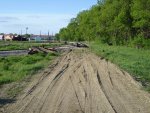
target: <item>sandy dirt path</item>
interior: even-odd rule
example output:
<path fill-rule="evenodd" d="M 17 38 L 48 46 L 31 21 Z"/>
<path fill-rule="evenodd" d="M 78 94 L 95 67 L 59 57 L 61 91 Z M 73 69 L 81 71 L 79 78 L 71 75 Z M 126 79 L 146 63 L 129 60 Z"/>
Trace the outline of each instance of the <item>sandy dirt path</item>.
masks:
<path fill-rule="evenodd" d="M 61 58 L 54 66 L 45 73 L 36 81 L 30 86 L 28 91 L 23 95 L 14 103 L 5 108 L 7 113 L 150 113 L 150 95 L 146 92 L 142 90 L 140 84 L 133 80 L 133 79 L 127 72 L 123 71 L 113 64 L 109 62 L 85 51 L 86 50 L 76 50 L 63 55 Z"/>

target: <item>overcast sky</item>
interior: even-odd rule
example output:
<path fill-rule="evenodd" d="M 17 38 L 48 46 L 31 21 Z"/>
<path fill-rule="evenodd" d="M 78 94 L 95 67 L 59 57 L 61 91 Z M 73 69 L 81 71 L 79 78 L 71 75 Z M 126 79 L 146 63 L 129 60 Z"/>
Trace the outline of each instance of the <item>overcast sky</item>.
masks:
<path fill-rule="evenodd" d="M 24 32 L 25 34 L 25 28 L 28 27 L 29 27 L 28 33 L 39 34 L 41 30 L 42 32 L 42 34 L 47 34 L 47 33 L 49 29 L 50 33 L 56 33 L 58 32 L 60 28 L 64 27 L 69 23 L 70 19 L 76 16 L 78 12 L 83 11 L 81 10 L 89 9 L 92 5 L 96 4 L 97 0 L 59 0 L 61 1 L 55 0 L 3 0 L 1 1 L 0 12 L 0 33 L 20 33 L 22 29 L 23 34 Z"/>

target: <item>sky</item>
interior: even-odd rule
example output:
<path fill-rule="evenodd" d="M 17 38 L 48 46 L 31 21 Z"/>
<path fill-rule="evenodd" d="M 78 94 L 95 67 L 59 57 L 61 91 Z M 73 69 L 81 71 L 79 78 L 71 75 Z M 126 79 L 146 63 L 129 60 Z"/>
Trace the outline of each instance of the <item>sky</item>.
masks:
<path fill-rule="evenodd" d="M 14 33 L 21 34 L 21 30 L 23 34 L 26 32 L 26 27 L 28 27 L 28 33 L 33 34 L 40 34 L 40 30 L 42 34 L 47 34 L 48 31 L 52 34 L 58 33 L 60 29 L 60 28 L 65 27 L 67 26 L 71 18 L 74 18 L 80 11 L 85 10 L 90 8 L 91 6 L 96 4 L 97 0 L 59 0 L 61 1 L 55 0 L 1 0 L 0 13 L 0 33 Z"/>

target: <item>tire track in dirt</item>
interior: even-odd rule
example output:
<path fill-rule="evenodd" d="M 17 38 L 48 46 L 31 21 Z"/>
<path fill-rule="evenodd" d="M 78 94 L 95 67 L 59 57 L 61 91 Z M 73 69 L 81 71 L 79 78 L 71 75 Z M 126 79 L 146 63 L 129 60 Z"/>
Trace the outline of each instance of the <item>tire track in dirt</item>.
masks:
<path fill-rule="evenodd" d="M 133 78 L 126 72 L 121 70 L 113 64 L 109 62 L 99 58 L 83 49 L 79 50 L 74 50 L 62 56 L 55 64 L 51 69 L 40 75 L 42 76 L 29 87 L 25 94 L 18 98 L 18 101 L 10 105 L 6 106 L 6 113 L 150 113 L 150 95 L 146 92 L 142 90 L 140 84 L 133 80 Z"/>

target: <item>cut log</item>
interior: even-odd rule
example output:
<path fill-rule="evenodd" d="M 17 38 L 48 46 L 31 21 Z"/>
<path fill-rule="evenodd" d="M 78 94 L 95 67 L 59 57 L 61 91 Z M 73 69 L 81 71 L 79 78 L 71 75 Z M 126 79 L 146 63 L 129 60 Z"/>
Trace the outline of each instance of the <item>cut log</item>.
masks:
<path fill-rule="evenodd" d="M 77 47 L 81 47 L 88 48 L 90 47 L 86 44 L 82 43 L 77 43 Z"/>

